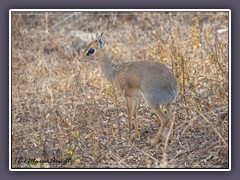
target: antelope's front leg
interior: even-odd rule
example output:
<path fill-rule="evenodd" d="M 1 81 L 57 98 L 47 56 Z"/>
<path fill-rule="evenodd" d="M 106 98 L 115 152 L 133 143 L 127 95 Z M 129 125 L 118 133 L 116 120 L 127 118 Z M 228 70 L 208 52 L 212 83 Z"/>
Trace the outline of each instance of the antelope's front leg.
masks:
<path fill-rule="evenodd" d="M 125 97 L 126 98 L 127 106 L 128 121 L 129 131 L 129 140 L 131 144 L 133 140 L 131 130 L 132 123 L 133 109 L 133 104 L 132 97 L 127 97 L 129 96 Z"/>

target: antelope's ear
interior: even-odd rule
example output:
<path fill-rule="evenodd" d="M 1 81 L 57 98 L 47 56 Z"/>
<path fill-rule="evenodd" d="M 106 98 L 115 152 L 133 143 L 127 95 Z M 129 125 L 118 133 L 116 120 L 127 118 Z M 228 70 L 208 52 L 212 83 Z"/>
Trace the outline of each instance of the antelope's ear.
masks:
<path fill-rule="evenodd" d="M 103 31 L 100 36 L 99 36 L 97 40 L 98 46 L 100 48 L 104 48 L 105 43 L 104 40 L 103 35 Z"/>

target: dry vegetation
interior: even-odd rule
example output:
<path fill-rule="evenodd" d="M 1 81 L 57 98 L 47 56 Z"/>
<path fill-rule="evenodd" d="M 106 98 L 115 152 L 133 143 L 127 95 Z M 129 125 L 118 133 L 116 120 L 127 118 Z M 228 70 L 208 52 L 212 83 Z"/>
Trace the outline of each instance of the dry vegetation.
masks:
<path fill-rule="evenodd" d="M 13 12 L 12 17 L 12 159 L 12 168 L 176 168 L 228 168 L 229 139 L 228 92 L 229 87 L 228 76 L 228 30 L 228 12 L 176 12 L 172 13 L 156 12 L 123 12 L 117 13 L 83 12 Z M 162 162 L 163 154 L 164 140 L 155 147 L 150 147 L 150 141 L 157 133 L 159 126 L 156 115 L 142 102 L 138 108 L 138 119 L 140 123 L 141 139 L 130 144 L 128 140 L 128 131 L 125 104 L 124 100 L 118 93 L 114 91 L 110 83 L 102 76 L 98 62 L 84 63 L 78 61 L 80 52 L 96 33 L 104 31 L 107 44 L 111 49 L 112 60 L 116 62 L 134 61 L 148 59 L 162 62 L 172 69 L 178 80 L 179 95 L 174 107 L 176 122 L 174 130 L 174 139 L 168 143 L 167 154 L 167 162 Z M 19 163 L 16 159 L 20 157 L 33 158 L 37 160 L 50 159 L 54 157 L 59 160 L 71 158 L 68 163 Z"/>

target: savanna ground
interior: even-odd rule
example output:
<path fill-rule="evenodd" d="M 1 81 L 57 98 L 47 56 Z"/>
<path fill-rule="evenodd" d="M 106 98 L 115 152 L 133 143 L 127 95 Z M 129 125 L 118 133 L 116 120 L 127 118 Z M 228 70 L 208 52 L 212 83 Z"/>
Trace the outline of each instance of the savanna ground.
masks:
<path fill-rule="evenodd" d="M 228 145 L 229 129 L 228 100 L 229 96 L 228 67 L 229 60 L 228 53 L 228 12 L 103 12 L 12 12 L 12 29 L 11 33 L 12 41 L 12 115 L 12 138 L 12 168 L 19 168 L 229 168 L 229 149 Z M 176 123 L 174 130 L 174 137 L 168 144 L 166 151 L 164 152 L 165 142 L 162 137 L 158 145 L 154 147 L 150 146 L 150 140 L 154 138 L 159 128 L 157 117 L 142 101 L 138 107 L 138 118 L 140 125 L 141 136 L 139 141 L 134 140 L 132 144 L 128 142 L 128 127 L 125 101 L 103 76 L 98 62 L 79 62 L 81 51 L 99 32 L 104 32 L 107 46 L 111 47 L 110 53 L 114 62 L 136 61 L 141 60 L 160 61 L 166 64 L 174 73 L 178 81 L 178 98 L 173 107 Z M 57 160 L 72 159 L 66 163 L 57 161 L 50 163 L 36 162 L 43 160 L 49 160 L 53 157 Z M 33 159 L 28 162 L 23 163 L 21 157 Z M 167 159 L 162 159 L 165 152 Z"/>

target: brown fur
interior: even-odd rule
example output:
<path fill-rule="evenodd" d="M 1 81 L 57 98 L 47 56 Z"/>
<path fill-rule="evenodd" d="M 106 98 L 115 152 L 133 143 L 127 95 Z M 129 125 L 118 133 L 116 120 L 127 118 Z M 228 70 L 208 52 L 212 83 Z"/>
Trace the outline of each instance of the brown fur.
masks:
<path fill-rule="evenodd" d="M 101 65 L 102 71 L 108 79 L 112 82 L 113 86 L 117 88 L 125 98 L 127 103 L 127 107 L 129 127 L 129 138 L 132 142 L 131 128 L 132 124 L 132 115 L 134 118 L 136 137 L 139 138 L 139 133 L 137 121 L 136 116 L 136 112 L 137 102 L 135 98 L 142 97 L 151 109 L 156 112 L 160 118 L 161 122 L 161 126 L 159 130 L 152 143 L 155 146 L 159 140 L 162 133 L 169 120 L 173 120 L 171 108 L 171 102 L 175 100 L 177 95 L 177 83 L 176 79 L 170 69 L 163 64 L 159 62 L 151 61 L 143 61 L 129 62 L 118 64 L 113 63 L 109 57 L 106 48 L 99 48 L 99 40 L 95 40 L 89 44 L 83 53 L 82 59 L 87 59 L 86 54 L 90 48 L 94 48 L 95 52 L 89 59 L 96 59 L 100 61 Z M 169 118 L 167 118 L 159 106 L 162 105 L 166 108 L 167 112 Z M 100 42 L 104 41 L 102 35 L 98 38 L 102 38 Z"/>

